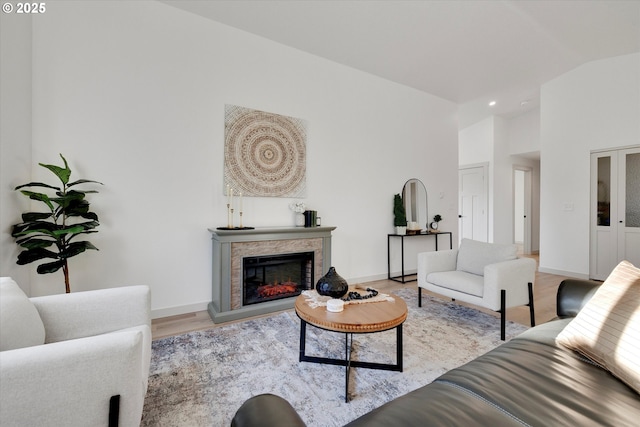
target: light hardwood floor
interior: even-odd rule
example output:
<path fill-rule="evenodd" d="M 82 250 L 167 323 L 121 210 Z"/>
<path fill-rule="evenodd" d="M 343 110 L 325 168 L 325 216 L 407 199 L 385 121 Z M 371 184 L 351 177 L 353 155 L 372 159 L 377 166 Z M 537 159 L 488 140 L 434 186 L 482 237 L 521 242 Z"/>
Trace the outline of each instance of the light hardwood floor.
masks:
<path fill-rule="evenodd" d="M 157 339 L 189 332 L 197 330 L 201 330 L 218 327 L 224 324 L 214 324 L 210 318 L 207 311 L 201 311 L 192 313 L 152 320 L 152 331 L 153 339 Z M 556 294 L 559 284 L 567 277 L 551 274 L 536 272 L 536 279 L 534 291 L 534 301 L 536 324 L 544 323 L 556 317 Z M 371 287 L 384 292 L 389 292 L 406 287 L 417 289 L 417 282 L 403 284 L 387 279 L 366 283 Z M 524 306 L 507 309 L 507 319 L 525 325 L 529 326 L 529 308 Z M 460 304 L 471 306 L 499 318 L 499 313 L 460 302 Z M 532 256 L 537 262 L 539 257 Z"/>

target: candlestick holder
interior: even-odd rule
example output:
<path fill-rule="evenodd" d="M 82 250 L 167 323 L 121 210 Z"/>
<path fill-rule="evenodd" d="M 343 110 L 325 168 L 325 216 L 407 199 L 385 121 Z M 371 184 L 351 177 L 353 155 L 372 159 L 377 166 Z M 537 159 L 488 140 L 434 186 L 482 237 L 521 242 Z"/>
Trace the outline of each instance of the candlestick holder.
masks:
<path fill-rule="evenodd" d="M 239 212 L 240 220 L 239 218 L 240 223 L 238 227 L 234 227 L 233 223 L 233 219 L 234 209 L 232 208 L 230 203 L 227 203 L 227 209 L 228 213 L 227 226 L 225 227 L 217 227 L 218 230 L 252 230 L 256 227 L 247 227 L 243 226 L 243 212 L 241 209 Z"/>

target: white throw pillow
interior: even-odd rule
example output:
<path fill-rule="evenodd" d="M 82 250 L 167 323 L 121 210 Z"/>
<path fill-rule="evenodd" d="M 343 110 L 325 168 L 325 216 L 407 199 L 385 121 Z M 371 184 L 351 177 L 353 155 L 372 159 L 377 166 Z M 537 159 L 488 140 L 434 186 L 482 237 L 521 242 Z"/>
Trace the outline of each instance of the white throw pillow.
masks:
<path fill-rule="evenodd" d="M 462 239 L 457 258 L 457 270 L 483 276 L 485 266 L 499 262 L 516 259 L 517 257 L 517 246 L 513 244 L 500 244 L 483 242 L 467 239 Z"/>
<path fill-rule="evenodd" d="M 42 321 L 36 308 L 33 304 L 19 287 L 15 281 L 9 277 L 2 277 L 0 280 L 0 351 L 3 351 L 44 344 L 45 340 L 45 329 Z"/>
<path fill-rule="evenodd" d="M 577 315 L 562 331 L 556 338 L 556 342 L 579 352 L 603 367 L 627 384 L 640 394 L 640 269 L 626 261 L 622 261 L 613 271 Z"/>

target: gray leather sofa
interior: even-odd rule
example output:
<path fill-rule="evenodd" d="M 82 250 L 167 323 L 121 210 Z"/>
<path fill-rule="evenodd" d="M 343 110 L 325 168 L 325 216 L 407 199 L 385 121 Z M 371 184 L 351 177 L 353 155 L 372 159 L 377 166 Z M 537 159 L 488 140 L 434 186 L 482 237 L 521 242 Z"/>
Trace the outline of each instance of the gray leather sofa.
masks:
<path fill-rule="evenodd" d="M 608 372 L 572 351 L 556 345 L 555 337 L 590 298 L 601 283 L 573 279 L 562 281 L 557 294 L 557 319 L 530 329 L 519 336 L 461 367 L 449 371 L 430 384 L 391 401 L 351 422 L 348 426 L 495 426 L 637 426 L 640 421 L 640 395 Z M 240 407 L 231 423 L 232 427 L 283 426 L 305 426 L 303 421 L 287 401 L 273 394 L 262 394 L 249 399 Z"/>

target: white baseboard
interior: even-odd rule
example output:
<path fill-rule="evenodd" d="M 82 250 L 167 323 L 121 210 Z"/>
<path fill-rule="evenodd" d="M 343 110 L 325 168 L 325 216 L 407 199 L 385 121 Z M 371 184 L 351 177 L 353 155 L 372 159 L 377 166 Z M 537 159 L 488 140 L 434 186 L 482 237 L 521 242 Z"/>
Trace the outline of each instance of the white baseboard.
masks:
<path fill-rule="evenodd" d="M 206 311 L 208 305 L 210 301 L 205 302 L 197 303 L 180 306 L 170 307 L 161 309 L 151 310 L 151 318 L 155 319 L 174 316 L 196 312 L 201 311 Z"/>
<path fill-rule="evenodd" d="M 386 273 L 378 275 L 371 276 L 367 276 L 352 278 L 347 279 L 347 282 L 351 285 L 372 282 L 389 279 Z M 405 270 L 405 276 L 413 274 L 416 274 L 416 270 Z M 391 272 L 392 277 L 400 276 L 401 272 Z"/>
<path fill-rule="evenodd" d="M 552 269 L 543 267 L 539 267 L 538 270 L 539 272 L 563 276 L 580 279 L 588 280 L 589 278 L 589 274 L 585 274 L 567 271 Z"/>
<path fill-rule="evenodd" d="M 350 285 L 354 285 L 379 280 L 386 279 L 386 275 L 377 275 L 375 276 L 366 276 L 362 277 L 350 278 L 346 279 L 349 284 Z"/>

